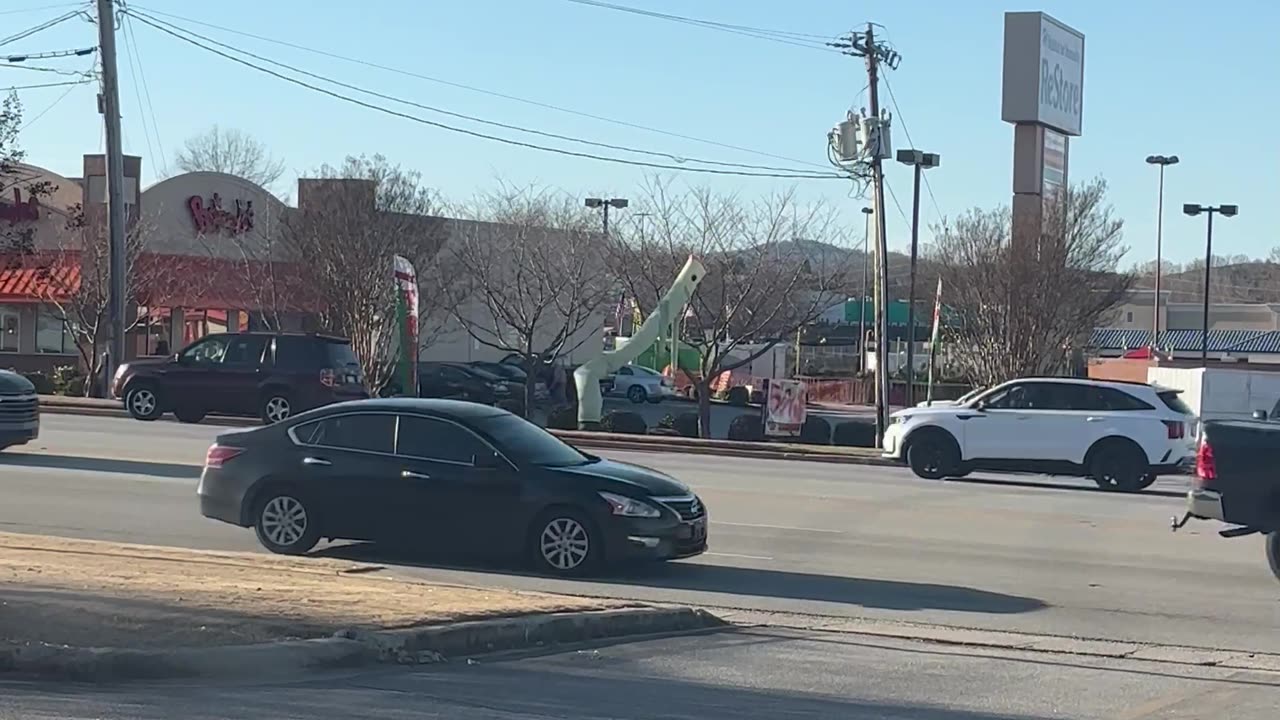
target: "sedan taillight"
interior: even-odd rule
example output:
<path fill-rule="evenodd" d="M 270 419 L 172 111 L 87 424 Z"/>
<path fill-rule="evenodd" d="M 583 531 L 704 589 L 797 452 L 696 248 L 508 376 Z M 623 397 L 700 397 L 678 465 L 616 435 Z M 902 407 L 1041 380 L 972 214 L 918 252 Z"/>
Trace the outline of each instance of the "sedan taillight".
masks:
<path fill-rule="evenodd" d="M 244 452 L 243 448 L 215 444 L 208 449 L 205 462 L 205 467 L 217 469 L 223 467 L 225 463 L 230 461 Z"/>

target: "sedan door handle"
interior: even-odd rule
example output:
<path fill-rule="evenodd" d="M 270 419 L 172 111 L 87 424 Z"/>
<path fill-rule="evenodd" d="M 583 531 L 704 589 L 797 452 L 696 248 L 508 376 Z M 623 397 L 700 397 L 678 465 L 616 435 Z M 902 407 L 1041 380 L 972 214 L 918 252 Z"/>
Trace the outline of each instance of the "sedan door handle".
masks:
<path fill-rule="evenodd" d="M 429 475 L 408 470 L 403 470 L 401 473 L 401 477 L 407 479 L 413 479 L 430 480 L 431 478 Z"/>
<path fill-rule="evenodd" d="M 1086 418 L 1086 422 L 1100 422 L 1105 420 L 1105 417 L 1090 416 Z"/>
<path fill-rule="evenodd" d="M 303 465 L 314 466 L 331 466 L 331 462 L 325 459 L 316 457 L 305 457 L 302 461 Z"/>

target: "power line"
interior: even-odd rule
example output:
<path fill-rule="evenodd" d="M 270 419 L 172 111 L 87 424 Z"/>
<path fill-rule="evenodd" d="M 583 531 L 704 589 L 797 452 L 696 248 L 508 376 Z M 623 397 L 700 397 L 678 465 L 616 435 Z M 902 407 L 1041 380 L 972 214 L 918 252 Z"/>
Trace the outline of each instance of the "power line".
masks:
<path fill-rule="evenodd" d="M 80 86 L 87 84 L 92 81 L 87 79 L 83 81 L 68 83 L 69 87 L 62 93 L 49 105 L 37 114 L 26 121 L 18 130 L 19 133 L 23 132 L 52 110 L 74 91 Z"/>
<path fill-rule="evenodd" d="M 94 80 L 91 78 L 85 78 L 80 80 L 49 83 L 9 86 L 0 86 L 3 90 L 11 91 L 37 89 L 70 86 L 77 86 L 87 84 Z"/>
<path fill-rule="evenodd" d="M 139 119 L 143 127 L 145 141 L 147 148 L 148 157 L 156 157 L 152 142 L 152 133 L 145 114 L 141 89 L 138 80 L 136 65 L 129 36 L 126 29 L 123 35 L 126 56 L 133 85 L 133 92 L 139 113 Z"/>
<path fill-rule="evenodd" d="M 0 38 L 0 46 L 2 46 L 31 36 L 81 15 L 81 11 L 71 11 L 59 16 L 4 38 Z"/>
<path fill-rule="evenodd" d="M 161 139 L 159 128 L 151 98 L 143 64 L 130 17 L 126 14 L 123 18 L 122 26 L 131 74 L 134 84 L 134 92 L 147 140 L 148 154 L 155 157 L 151 147 L 151 135 L 154 134 L 156 146 L 158 147 L 161 168 L 167 172 L 167 159 Z M 147 118 L 143 110 L 143 102 L 144 94 L 149 115 L 151 131 L 147 129 Z M 138 80 L 141 76 L 141 91 L 140 93 Z M 137 74 L 134 74 L 136 58 Z"/>
<path fill-rule="evenodd" d="M 67 57 L 82 57 L 96 53 L 98 47 L 92 46 L 93 47 L 55 51 L 50 51 L 35 53 L 28 53 L 12 55 L 5 57 L 0 57 L 0 60 L 12 63 L 25 62 L 29 60 L 36 60 L 57 59 Z"/>
<path fill-rule="evenodd" d="M 40 6 L 14 9 L 0 11 L 0 16 L 19 14 L 72 7 L 85 7 L 89 4 L 86 2 L 67 2 L 63 3 L 48 4 Z"/>
<path fill-rule="evenodd" d="M 893 91 L 887 75 L 882 77 L 885 87 L 888 92 L 892 105 L 909 143 L 911 144 L 913 148 L 919 149 L 914 143 Z M 940 220 L 943 216 L 933 190 L 927 173 L 922 173 L 922 178 L 933 206 L 936 214 Z"/>
<path fill-rule="evenodd" d="M 573 143 L 638 154 L 664 158 L 680 163 L 690 162 L 716 166 L 785 173 L 804 172 L 791 168 L 717 161 L 679 156 L 671 153 L 647 150 L 627 146 L 588 140 L 485 119 L 432 106 L 363 88 L 357 85 L 343 82 L 256 54 L 216 40 L 165 21 L 151 18 L 162 24 L 223 48 L 290 71 L 298 74 L 381 99 L 477 123 Z M 149 17 L 144 13 L 138 13 L 140 19 Z"/>
<path fill-rule="evenodd" d="M 768 173 L 698 167 L 688 167 L 611 157 L 547 146 L 483 133 L 438 122 L 371 103 L 318 86 L 261 66 L 204 44 L 154 22 L 130 9 L 128 13 L 139 21 L 196 47 L 276 78 L 361 107 L 433 127 L 482 139 L 490 140 L 510 145 L 568 156 L 634 166 L 676 171 L 745 177 L 764 177 L 790 179 L 847 179 L 842 176 L 831 174 Z M 334 84 L 340 83 L 325 79 Z"/>
<path fill-rule="evenodd" d="M 806 48 L 832 52 L 832 49 L 825 44 L 831 37 L 802 33 L 795 33 L 693 18 L 594 0 L 566 0 L 572 3 L 686 24 L 704 28 Z"/>
<path fill-rule="evenodd" d="M 889 193 L 892 200 L 904 222 L 910 227 L 912 223 L 889 184 L 885 181 L 884 186 Z"/>
<path fill-rule="evenodd" d="M 69 76 L 83 76 L 84 72 L 41 66 L 34 66 L 21 63 L 9 63 L 0 61 L 0 68 L 7 68 L 50 73 Z"/>
<path fill-rule="evenodd" d="M 629 121 L 573 109 L 440 78 L 281 40 L 134 4 L 132 8 L 144 10 L 148 15 L 167 17 L 240 36 L 403 76 L 512 101 L 532 106 L 661 135 L 764 157 L 825 169 L 827 166 L 817 162 L 798 159 L 714 140 L 666 130 Z"/>

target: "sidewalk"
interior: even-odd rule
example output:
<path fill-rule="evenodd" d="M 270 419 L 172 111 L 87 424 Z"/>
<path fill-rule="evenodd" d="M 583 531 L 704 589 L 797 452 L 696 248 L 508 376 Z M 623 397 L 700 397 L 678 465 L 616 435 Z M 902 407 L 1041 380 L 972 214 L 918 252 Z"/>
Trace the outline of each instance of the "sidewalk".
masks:
<path fill-rule="evenodd" d="M 395 578 L 382 566 L 313 558 L 289 558 L 247 553 L 212 552 L 0 533 L 0 670 L 89 679 L 117 678 L 132 672 L 147 677 L 198 675 L 209 669 L 255 672 L 254 663 L 279 671 L 282 658 L 302 667 L 323 663 L 404 661 L 399 651 L 412 651 L 409 661 L 437 660 L 440 653 L 577 640 L 583 631 L 593 638 L 635 633 L 639 616 L 641 631 L 663 632 L 686 628 L 690 620 L 705 621 L 686 608 L 653 608 L 633 603 L 418 582 Z M 573 622 L 548 625 L 548 618 Z"/>

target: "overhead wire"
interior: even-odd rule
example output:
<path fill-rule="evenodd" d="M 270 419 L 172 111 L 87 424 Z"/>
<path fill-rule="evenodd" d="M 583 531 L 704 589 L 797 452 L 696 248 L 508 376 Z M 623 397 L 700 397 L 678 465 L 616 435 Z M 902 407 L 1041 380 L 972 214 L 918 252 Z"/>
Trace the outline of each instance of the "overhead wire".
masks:
<path fill-rule="evenodd" d="M 73 7 L 87 7 L 89 1 L 85 0 L 80 2 L 68 2 L 49 4 L 34 7 L 20 8 L 5 10 L 0 10 L 0 16 L 9 15 L 20 14 Z"/>
<path fill-rule="evenodd" d="M 814 161 L 804 160 L 737 145 L 653 127 L 634 122 L 583 111 L 449 80 L 408 70 L 340 54 L 163 11 L 156 10 L 134 3 L 130 7 L 141 10 L 150 15 L 166 17 L 252 39 L 399 75 L 515 102 L 629 128 L 744 153 L 825 169 L 825 165 Z"/>
<path fill-rule="evenodd" d="M 566 0 L 571 3 L 675 22 L 800 47 L 828 52 L 839 52 L 826 44 L 832 37 L 812 34 L 788 32 L 700 19 L 649 10 L 597 0 Z"/>
<path fill-rule="evenodd" d="M 136 36 L 131 19 L 126 14 L 125 19 L 125 29 L 138 62 L 139 74 L 152 126 L 154 130 L 156 142 L 160 155 L 162 171 L 168 172 L 167 156 L 165 151 L 160 132 L 145 70 L 137 43 Z"/>
<path fill-rule="evenodd" d="M 80 80 L 33 84 L 8 86 L 0 85 L 1 90 L 12 91 L 38 89 L 69 86 L 77 86 L 92 83 L 94 79 L 87 77 Z"/>
<path fill-rule="evenodd" d="M 833 174 L 802 174 L 798 172 L 768 172 L 674 165 L 600 155 L 543 145 L 485 133 L 431 120 L 355 98 L 296 78 L 257 64 L 210 46 L 169 28 L 133 9 L 124 11 L 144 24 L 206 51 L 289 83 L 368 109 L 444 130 L 510 145 L 568 156 L 639 167 L 705 174 L 796 179 L 845 180 L 845 176 Z M 383 98 L 410 105 L 415 103 L 386 96 Z M 318 75 L 322 81 L 337 85 L 344 84 Z M 538 132 L 512 126 L 522 132 Z M 305 71 L 295 70 L 301 74 L 315 76 Z M 380 95 L 369 91 L 361 91 L 374 96 Z M 268 61 L 284 67 L 288 66 Z"/>
<path fill-rule="evenodd" d="M 911 135 L 892 89 L 891 85 L 886 74 L 881 76 L 898 120 L 903 129 L 906 138 L 913 148 L 917 148 Z M 944 217 L 933 190 L 927 173 L 922 173 L 921 176 L 934 209 L 939 221 Z"/>
<path fill-rule="evenodd" d="M 83 11 L 78 10 L 68 12 L 46 21 L 4 38 L 0 38 L 0 47 L 34 35 L 48 29 L 81 15 Z"/>
<path fill-rule="evenodd" d="M 154 114 L 150 123 L 144 110 L 143 91 L 138 79 L 140 59 L 135 60 L 136 54 L 135 42 L 131 40 L 131 36 L 128 31 L 128 16 L 124 15 L 120 23 L 125 47 L 125 53 L 129 67 L 133 93 L 139 113 L 139 119 L 143 127 L 145 143 L 147 147 L 148 157 L 160 157 L 163 168 L 167 163 L 155 151 L 152 141 L 153 131 L 158 141 L 159 129 L 154 122 Z"/>
<path fill-rule="evenodd" d="M 773 172 L 790 173 L 804 172 L 793 168 L 709 160 L 682 156 L 667 152 L 655 151 L 611 143 L 598 142 L 486 119 L 433 106 L 371 90 L 299 68 L 219 41 L 173 24 L 157 20 L 170 28 L 215 45 L 295 73 L 377 98 L 480 124 L 583 145 L 668 159 L 678 163 L 693 163 L 724 167 Z M 148 17 L 146 13 L 138 13 L 139 20 Z"/>

